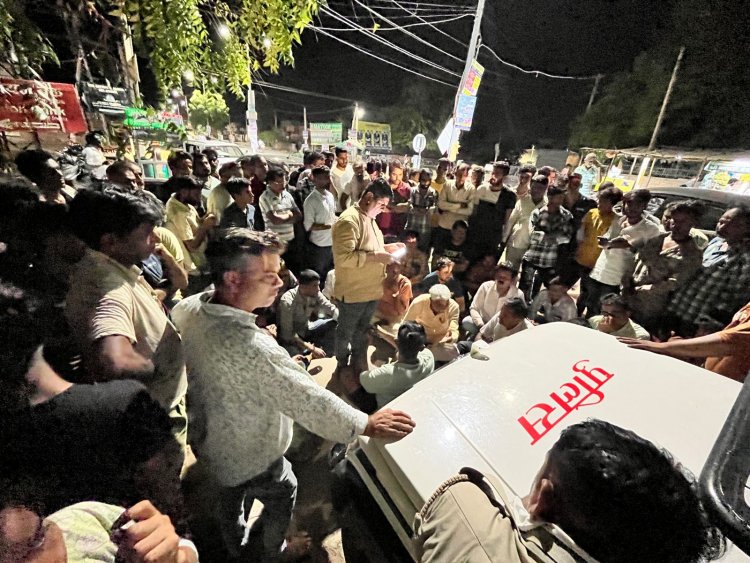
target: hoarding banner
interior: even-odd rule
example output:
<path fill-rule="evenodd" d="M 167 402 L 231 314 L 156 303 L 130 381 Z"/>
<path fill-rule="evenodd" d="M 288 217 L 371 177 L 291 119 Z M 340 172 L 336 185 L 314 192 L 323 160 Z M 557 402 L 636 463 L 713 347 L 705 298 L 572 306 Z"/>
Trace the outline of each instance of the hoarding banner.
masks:
<path fill-rule="evenodd" d="M 359 121 L 357 135 L 358 141 L 367 149 L 386 149 L 390 150 L 392 148 L 391 139 L 391 129 L 390 124 L 386 124 L 370 122 Z"/>
<path fill-rule="evenodd" d="M 149 115 L 145 109 L 129 107 L 125 109 L 125 118 L 123 121 L 124 125 L 136 129 L 166 129 L 168 124 L 172 123 L 177 126 L 183 126 L 183 121 L 182 117 L 179 113 L 163 112 L 159 112 L 153 115 Z"/>
<path fill-rule="evenodd" d="M 88 130 L 78 94 L 73 84 L 23 80 L 0 77 L 0 131 L 50 131 L 70 133 L 82 133 Z"/>
<path fill-rule="evenodd" d="M 86 82 L 82 84 L 82 94 L 84 103 L 90 111 L 97 111 L 103 114 L 114 115 L 123 115 L 126 108 L 129 104 L 127 92 L 124 88 L 118 88 Z"/>
<path fill-rule="evenodd" d="M 458 103 L 456 107 L 456 120 L 455 124 L 456 128 L 466 131 L 471 129 L 472 122 L 477 100 L 477 96 L 472 96 L 461 94 L 459 97 Z"/>
<path fill-rule="evenodd" d="M 310 129 L 311 145 L 334 145 L 339 143 L 342 141 L 343 131 L 343 127 L 341 123 L 310 123 L 309 125 Z"/>
<path fill-rule="evenodd" d="M 485 70 L 483 66 L 475 60 L 473 60 L 465 81 L 462 88 L 461 94 L 469 96 L 476 96 L 481 82 L 481 79 Z"/>

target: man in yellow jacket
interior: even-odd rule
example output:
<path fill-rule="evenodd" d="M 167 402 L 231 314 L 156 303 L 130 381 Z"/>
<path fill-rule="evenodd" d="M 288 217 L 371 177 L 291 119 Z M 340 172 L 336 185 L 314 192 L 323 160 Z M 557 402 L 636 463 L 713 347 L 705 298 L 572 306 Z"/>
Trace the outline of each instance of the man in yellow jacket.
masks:
<path fill-rule="evenodd" d="M 392 199 L 392 190 L 385 180 L 379 179 L 368 185 L 358 202 L 343 212 L 332 229 L 335 276 L 334 294 L 339 310 L 339 316 L 336 334 L 336 356 L 339 368 L 348 365 L 350 356 L 358 372 L 368 370 L 366 355 L 367 345 L 367 330 L 383 292 L 383 280 L 385 276 L 385 266 L 399 257 L 406 250 L 402 242 L 384 245 L 382 233 L 374 220 L 386 208 Z"/>

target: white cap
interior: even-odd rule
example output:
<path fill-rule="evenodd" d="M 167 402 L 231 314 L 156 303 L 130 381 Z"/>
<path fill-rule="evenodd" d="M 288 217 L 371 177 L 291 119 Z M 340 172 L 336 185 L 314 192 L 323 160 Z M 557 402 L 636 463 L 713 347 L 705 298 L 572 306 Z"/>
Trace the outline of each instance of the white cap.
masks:
<path fill-rule="evenodd" d="M 429 294 L 431 299 L 449 300 L 451 298 L 451 294 L 449 289 L 446 285 L 442 284 L 437 284 L 432 286 L 429 290 Z"/>

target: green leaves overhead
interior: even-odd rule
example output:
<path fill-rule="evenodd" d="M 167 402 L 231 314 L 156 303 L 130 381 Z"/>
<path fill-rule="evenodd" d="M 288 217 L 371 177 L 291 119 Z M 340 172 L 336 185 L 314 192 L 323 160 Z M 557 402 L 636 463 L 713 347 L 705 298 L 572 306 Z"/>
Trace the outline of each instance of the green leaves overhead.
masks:
<path fill-rule="evenodd" d="M 250 82 L 251 72 L 264 68 L 276 73 L 281 64 L 293 65 L 294 61 L 292 53 L 293 43 L 300 43 L 300 33 L 312 20 L 319 7 L 319 0 L 119 0 L 110 7 L 109 14 L 119 21 L 121 30 L 126 33 L 130 30 L 137 50 L 141 55 L 149 58 L 159 86 L 165 92 L 171 88 L 180 86 L 186 71 L 193 74 L 195 85 L 205 91 L 223 91 L 227 89 L 242 98 L 245 86 Z"/>
<path fill-rule="evenodd" d="M 163 96 L 172 88 L 180 88 L 185 80 L 203 91 L 223 92 L 228 90 L 241 98 L 253 72 L 263 68 L 276 73 L 282 64 L 293 65 L 292 46 L 301 42 L 301 32 L 312 20 L 323 0 L 50 0 L 45 4 L 35 0 L 0 0 L 0 66 L 11 75 L 21 78 L 38 78 L 43 64 L 60 64 L 51 44 L 40 29 L 52 13 L 64 22 L 66 35 L 55 39 L 69 42 L 69 52 L 76 53 L 81 44 L 92 62 L 107 57 L 119 62 L 124 37 L 132 38 L 136 53 L 148 61 Z"/>
<path fill-rule="evenodd" d="M 196 130 L 203 129 L 208 125 L 214 130 L 221 130 L 229 124 L 229 109 L 222 95 L 214 92 L 203 92 L 196 90 L 191 96 L 189 102 L 189 118 L 190 122 Z"/>
<path fill-rule="evenodd" d="M 31 20 L 25 15 L 22 4 L 15 0 L 0 0 L 0 66 L 11 75 L 18 78 L 38 79 L 41 66 L 46 63 L 60 64 L 58 58 L 49 42 Z"/>

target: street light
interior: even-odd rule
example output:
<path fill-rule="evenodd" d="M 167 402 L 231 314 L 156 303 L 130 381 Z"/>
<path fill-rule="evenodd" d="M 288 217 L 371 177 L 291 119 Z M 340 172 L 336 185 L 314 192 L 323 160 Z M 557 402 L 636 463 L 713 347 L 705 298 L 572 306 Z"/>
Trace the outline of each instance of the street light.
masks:
<path fill-rule="evenodd" d="M 225 40 L 229 38 L 231 34 L 230 28 L 225 24 L 223 23 L 217 26 L 216 31 L 220 38 Z"/>

